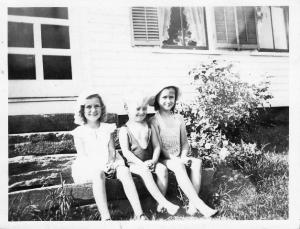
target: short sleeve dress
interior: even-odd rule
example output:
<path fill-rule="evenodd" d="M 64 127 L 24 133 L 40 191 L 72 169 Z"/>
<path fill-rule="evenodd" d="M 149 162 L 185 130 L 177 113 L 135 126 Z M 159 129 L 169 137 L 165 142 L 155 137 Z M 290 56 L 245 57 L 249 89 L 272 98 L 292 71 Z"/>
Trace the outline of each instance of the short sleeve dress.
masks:
<path fill-rule="evenodd" d="M 77 152 L 77 156 L 75 160 L 72 165 L 72 176 L 75 183 L 83 183 L 91 181 L 93 177 L 100 173 L 100 171 L 105 171 L 107 163 L 114 162 L 119 164 L 124 164 L 124 161 L 120 158 L 115 161 L 115 155 L 110 155 L 108 148 L 109 143 L 111 134 L 116 128 L 116 124 L 101 123 L 99 127 L 95 129 L 90 128 L 85 125 L 78 127 L 72 131 Z"/>

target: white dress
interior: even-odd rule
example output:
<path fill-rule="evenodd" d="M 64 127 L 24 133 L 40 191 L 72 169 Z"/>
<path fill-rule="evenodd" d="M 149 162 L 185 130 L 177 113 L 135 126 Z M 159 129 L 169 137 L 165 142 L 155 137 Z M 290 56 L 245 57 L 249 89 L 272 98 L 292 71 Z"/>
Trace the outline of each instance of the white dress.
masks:
<path fill-rule="evenodd" d="M 109 162 L 113 162 L 115 159 L 115 155 L 110 155 L 108 150 L 108 146 L 110 139 L 111 134 L 116 128 L 116 124 L 101 123 L 99 127 L 95 129 L 90 128 L 85 125 L 76 128 L 72 132 L 74 139 L 75 146 L 77 151 L 77 156 L 72 166 L 72 176 L 75 183 L 83 183 L 91 181 L 93 177 L 97 176 L 101 171 L 106 171 L 106 166 Z M 124 161 L 119 157 L 115 163 L 119 164 L 124 164 Z"/>

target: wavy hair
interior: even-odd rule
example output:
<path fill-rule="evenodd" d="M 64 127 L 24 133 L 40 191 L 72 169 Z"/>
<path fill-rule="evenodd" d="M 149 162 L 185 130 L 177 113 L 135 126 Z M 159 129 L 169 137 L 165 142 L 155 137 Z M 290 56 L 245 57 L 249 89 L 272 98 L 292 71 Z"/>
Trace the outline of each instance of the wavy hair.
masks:
<path fill-rule="evenodd" d="M 87 123 L 87 120 L 84 114 L 84 109 L 85 101 L 86 99 L 97 98 L 99 99 L 101 111 L 101 115 L 99 119 L 100 122 L 105 122 L 107 119 L 106 107 L 100 95 L 98 94 L 92 94 L 80 98 L 80 96 L 77 101 L 77 106 L 74 115 L 74 123 L 79 125 L 83 125 Z"/>

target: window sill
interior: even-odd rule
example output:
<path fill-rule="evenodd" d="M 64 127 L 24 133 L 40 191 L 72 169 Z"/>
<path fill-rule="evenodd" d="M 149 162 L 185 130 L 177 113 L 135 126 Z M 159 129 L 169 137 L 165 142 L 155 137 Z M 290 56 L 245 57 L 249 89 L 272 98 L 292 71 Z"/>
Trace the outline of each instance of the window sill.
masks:
<path fill-rule="evenodd" d="M 57 96 L 53 97 L 16 97 L 8 98 L 8 103 L 17 103 L 34 102 L 47 102 L 68 101 L 76 101 L 77 96 Z"/>
<path fill-rule="evenodd" d="M 237 55 L 237 54 L 241 56 L 258 56 L 279 57 L 289 57 L 289 52 L 260 52 L 256 50 L 239 50 L 241 51 L 233 50 L 223 50 L 225 49 L 219 50 L 202 50 L 196 49 L 198 50 L 192 49 L 194 50 L 188 49 L 174 49 L 160 48 L 158 49 L 151 49 L 152 53 L 163 54 L 184 54 L 205 55 L 214 55 L 218 56 L 225 55 Z"/>

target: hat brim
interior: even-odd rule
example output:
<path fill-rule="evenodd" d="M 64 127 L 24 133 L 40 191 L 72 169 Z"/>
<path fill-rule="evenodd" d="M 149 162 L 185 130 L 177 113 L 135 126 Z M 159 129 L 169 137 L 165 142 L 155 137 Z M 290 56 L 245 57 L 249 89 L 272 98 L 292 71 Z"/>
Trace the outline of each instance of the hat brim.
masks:
<path fill-rule="evenodd" d="M 155 91 L 157 92 L 149 98 L 148 103 L 150 106 L 154 106 L 155 101 L 157 96 L 165 89 L 171 87 L 173 87 L 176 91 L 177 96 L 176 99 L 177 101 L 180 98 L 181 94 L 181 89 L 180 91 L 179 87 L 172 85 L 170 85 L 166 86 L 160 87 L 160 89 Z"/>

